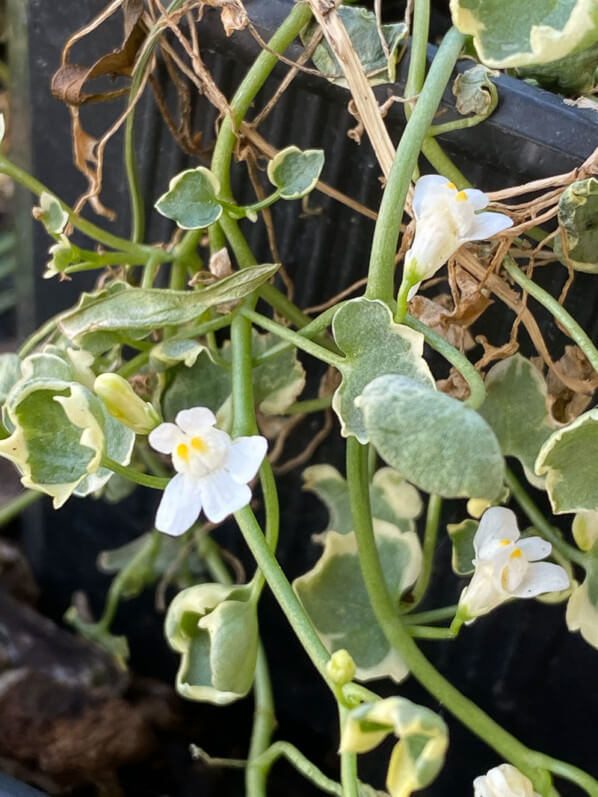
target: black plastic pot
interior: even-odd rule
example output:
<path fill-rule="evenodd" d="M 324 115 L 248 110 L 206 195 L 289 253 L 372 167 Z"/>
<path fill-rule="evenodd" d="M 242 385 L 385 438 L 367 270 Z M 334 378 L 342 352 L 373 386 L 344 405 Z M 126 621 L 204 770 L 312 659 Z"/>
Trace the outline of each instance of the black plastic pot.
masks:
<path fill-rule="evenodd" d="M 441 671 L 524 742 L 582 766 L 594 767 L 594 745 L 589 718 L 598 711 L 598 694 L 589 692 L 588 675 L 595 669 L 597 653 L 566 630 L 563 611 L 535 603 L 519 602 L 489 616 L 451 643 L 433 642 L 421 646 Z M 480 187 L 489 190 L 563 172 L 578 166 L 598 144 L 598 114 L 568 106 L 558 97 L 508 77 L 498 78 L 499 108 L 482 126 L 443 137 L 440 141 L 466 175 Z M 106 5 L 104 1 L 8 0 L 11 11 L 15 112 L 21 160 L 40 180 L 72 202 L 84 188 L 84 180 L 72 165 L 67 110 L 49 94 L 49 83 L 65 39 Z M 107 581 L 94 570 L 96 553 L 140 534 L 151 521 L 155 498 L 140 489 L 132 499 L 116 507 L 73 500 L 58 514 L 39 506 L 30 511 L 25 541 L 43 590 L 43 607 L 56 618 L 64 611 L 75 588 L 85 588 L 96 610 L 101 604 Z M 316 193 L 309 200 L 317 215 L 298 214 L 295 203 L 279 203 L 273 210 L 281 258 L 296 285 L 296 299 L 302 307 L 324 300 L 365 274 L 374 222 Z M 367 140 L 358 146 L 345 135 L 355 121 L 345 112 L 349 93 L 323 80 L 300 74 L 260 131 L 272 145 L 323 146 L 327 157 L 323 180 L 374 210 L 380 199 L 378 168 Z M 335 718 L 324 689 L 316 682 L 306 659 L 268 595 L 262 614 L 262 629 L 272 669 L 282 737 L 295 742 L 328 771 L 335 770 Z M 33 270 L 22 275 L 23 310 L 20 321 L 23 332 L 73 302 L 86 282 L 82 274 L 70 283 L 40 281 L 49 239 L 29 218 L 30 199 L 21 193 L 20 231 L 24 263 L 32 262 Z M 307 569 L 318 555 L 309 535 L 324 526 L 324 511 L 313 497 L 300 492 L 300 474 L 291 474 L 283 480 L 281 560 L 291 579 Z M 136 117 L 139 166 L 148 207 L 189 160 L 174 146 L 151 98 L 145 98 Z M 225 38 L 217 12 L 207 9 L 199 32 L 202 52 L 222 90 L 230 97 L 258 49 L 249 33 Z M 451 734 L 450 763 L 426 794 L 439 797 L 471 794 L 471 778 L 498 762 L 493 752 L 448 716 Z M 173 661 L 166 650 L 148 600 L 125 605 L 119 616 L 120 629 L 132 635 L 133 665 L 143 672 L 171 674 Z M 567 301 L 571 312 L 594 338 L 598 338 L 597 281 L 590 275 L 578 274 Z M 119 213 L 113 231 L 127 235 L 129 210 L 123 169 L 106 171 L 103 199 Z M 448 539 L 442 538 L 435 566 L 439 582 L 428 602 L 430 606 L 453 602 L 461 588 L 450 572 Z M 292 0 L 247 0 L 248 11 L 266 39 L 289 11 Z M 120 36 L 116 21 L 101 28 L 80 58 L 86 63 L 115 46 Z M 475 331 L 503 341 L 514 318 L 497 304 Z M 207 145 L 213 138 L 215 113 L 202 98 L 195 97 L 194 117 Z M 102 132 L 118 112 L 102 105 L 83 109 L 90 129 Z M 259 224 L 245 229 L 258 260 L 271 261 L 265 230 Z M 383 694 L 402 693 L 434 707 L 434 703 L 412 679 L 403 685 L 381 684 Z M 366 756 L 361 771 L 381 789 L 384 757 Z M 341 446 L 331 440 L 319 448 L 316 459 L 343 467 Z M 161 241 L 169 232 L 169 223 L 148 209 L 149 238 Z M 404 123 L 401 105 L 393 105 L 387 118 L 393 139 L 397 141 Z M 553 352 L 558 355 L 565 341 L 551 322 L 542 329 Z M 272 94 L 287 67 L 278 66 L 258 99 L 256 109 Z M 407 62 L 402 62 L 397 86 L 376 88 L 380 100 L 403 91 Z M 564 270 L 552 269 L 541 278 L 556 293 L 566 277 Z M 249 562 L 236 534 L 230 531 L 227 543 Z M 107 158 L 119 158 L 120 136 L 109 147 Z M 310 438 L 318 421 L 304 422 L 305 435 Z M 243 176 L 236 178 L 236 192 L 243 196 Z M 442 104 L 453 107 L 449 89 Z M 210 745 L 210 734 L 199 744 Z M 217 756 L 227 750 L 210 749 Z M 292 784 L 294 775 L 283 769 Z"/>

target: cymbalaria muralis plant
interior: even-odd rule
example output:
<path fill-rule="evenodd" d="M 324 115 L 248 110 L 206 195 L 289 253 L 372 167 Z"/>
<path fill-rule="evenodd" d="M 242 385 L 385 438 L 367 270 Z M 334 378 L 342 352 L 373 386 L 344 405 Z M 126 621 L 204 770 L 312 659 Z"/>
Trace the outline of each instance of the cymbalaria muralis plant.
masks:
<path fill-rule="evenodd" d="M 131 236 L 120 238 L 81 214 L 85 205 L 107 217 L 100 198 L 106 138 L 96 141 L 84 168 L 90 186 L 74 209 L 11 161 L 9 153 L 0 154 L 0 170 L 36 196 L 35 216 L 49 234 L 45 279 L 75 279 L 78 271 L 97 270 L 97 287 L 26 340 L 18 354 L 0 354 L 0 386 L 3 401 L 0 455 L 14 463 L 27 490 L 52 496 L 55 508 L 91 495 L 119 501 L 140 484 L 155 491 L 155 527 L 118 552 L 107 552 L 119 580 L 98 623 L 85 622 L 72 607 L 66 617 L 78 631 L 110 650 L 125 665 L 128 641 L 109 632 L 117 601 L 166 576 L 179 588 L 165 614 L 165 639 L 181 657 L 175 688 L 187 700 L 225 705 L 253 693 L 256 708 L 245 772 L 246 795 L 265 797 L 270 766 L 283 754 L 324 793 L 353 797 L 378 793 L 359 779 L 358 756 L 395 736 L 385 778 L 390 797 L 405 797 L 433 783 L 451 750 L 444 716 L 454 716 L 496 752 L 496 766 L 486 773 L 471 771 L 472 793 L 486 797 L 555 796 L 563 779 L 598 797 L 598 780 L 578 767 L 526 746 L 458 691 L 423 655 L 416 638 L 450 640 L 481 624 L 505 602 L 542 596 L 573 631 L 598 648 L 598 408 L 589 408 L 598 382 L 598 350 L 562 303 L 533 281 L 533 264 L 560 260 L 572 271 L 598 272 L 590 221 L 598 211 L 595 156 L 572 173 L 496 193 L 472 187 L 436 142 L 434 135 L 485 122 L 499 99 L 489 68 L 527 68 L 595 46 L 598 39 L 598 10 L 593 0 L 502 2 L 451 0 L 452 23 L 427 70 L 430 0 L 415 0 L 410 32 L 404 23 L 382 25 L 372 11 L 320 0 L 298 2 L 259 54 L 232 98 L 226 98 L 204 64 L 195 31 L 203 5 L 217 6 L 228 35 L 252 25 L 240 0 L 174 0 L 168 5 L 124 1 L 110 6 L 124 14 L 126 37 L 118 54 L 81 77 L 126 76 L 125 157 L 132 211 Z M 350 285 L 311 316 L 293 303 L 279 263 L 257 263 L 244 235 L 250 224 L 272 224 L 271 205 L 301 200 L 330 188 L 320 181 L 326 155 L 321 148 L 273 150 L 246 117 L 272 70 L 295 40 L 304 43 L 314 71 L 344 86 L 376 154 L 383 179 L 364 294 Z M 135 108 L 161 53 L 200 89 L 221 115 L 211 159 L 173 176 L 160 197 L 143 197 L 135 168 Z M 338 708 L 339 773 L 324 774 L 291 744 L 273 740 L 275 711 L 267 666 L 268 640 L 261 641 L 257 604 L 268 587 Z M 289 418 L 322 411 L 334 419 L 333 431 L 347 455 L 344 470 L 303 458 L 305 487 L 324 501 L 330 517 L 315 566 L 291 583 L 278 560 L 279 500 L 273 464 L 284 442 Z M 469 329 L 494 298 L 512 309 L 527 328 L 540 356 L 539 360 L 484 342 L 484 356 L 474 364 Z M 429 588 L 444 500 L 462 520 L 448 526 L 459 604 L 415 613 Z M 391 140 L 371 85 L 392 82 L 409 33 L 411 40 L 405 102 L 406 125 L 399 141 Z M 235 584 L 212 536 L 221 522 L 235 523 L 256 563 L 248 582 Z M 532 295 L 571 339 L 567 363 L 553 362 L 523 296 Z M 438 106 L 467 40 L 482 61 L 455 81 L 456 105 L 476 112 L 435 125 Z M 53 83 L 53 92 L 70 104 L 76 142 L 90 141 L 78 115 L 84 82 L 69 79 L 71 38 Z M 570 541 L 538 509 L 506 461 L 513 458 L 532 487 L 544 491 L 554 514 L 571 520 Z M 173 238 L 159 244 L 145 243 L 145 204 L 172 221 Z M 234 169 L 249 175 L 256 188 L 254 202 L 239 204 L 230 187 Z M 191 551 L 206 562 L 212 582 L 176 571 Z M 417 679 L 428 693 L 430 705 L 417 705 L 399 694 L 406 677 Z M 313 360 L 328 370 L 319 394 L 302 396 Z M 261 175 L 232 159 L 241 143 L 264 168 Z M 430 349 L 450 364 L 448 380 L 433 372 L 424 353 Z M 578 389 L 555 418 L 555 383 Z M 385 677 L 395 681 L 397 695 L 382 699 L 370 682 Z M 521 530 L 508 505 L 518 507 L 532 526 Z M 554 234 L 536 226 L 536 218 L 561 222 Z M 448 273 L 452 296 L 437 294 Z M 502 200 L 527 194 L 534 198 L 511 205 Z M 420 540 L 417 518 L 426 511 Z"/>

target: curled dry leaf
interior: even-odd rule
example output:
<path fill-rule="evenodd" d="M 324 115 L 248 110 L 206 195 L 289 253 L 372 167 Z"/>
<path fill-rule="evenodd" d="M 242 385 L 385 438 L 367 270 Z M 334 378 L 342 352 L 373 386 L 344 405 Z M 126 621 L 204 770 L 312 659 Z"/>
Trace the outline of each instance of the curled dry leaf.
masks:
<path fill-rule="evenodd" d="M 230 276 L 233 272 L 230 256 L 227 248 L 223 247 L 213 254 L 211 255 L 209 263 L 209 271 L 218 279 L 222 279 L 225 277 Z"/>
<path fill-rule="evenodd" d="M 418 294 L 409 303 L 410 313 L 440 335 L 451 345 L 460 350 L 467 351 L 474 346 L 474 341 L 468 329 L 460 325 L 453 320 L 453 311 L 449 311 L 448 306 L 452 303 L 448 294 L 441 294 L 431 299 Z"/>
<path fill-rule="evenodd" d="M 569 378 L 587 383 L 587 392 L 574 391 L 561 380 L 555 371 L 549 369 L 545 376 L 548 393 L 548 408 L 553 418 L 560 423 L 567 424 L 574 420 L 585 411 L 592 401 L 592 394 L 598 387 L 598 378 L 589 362 L 579 347 L 574 345 L 565 346 L 565 353 L 556 363 L 559 373 Z M 544 371 L 543 362 L 539 370 Z"/>
<path fill-rule="evenodd" d="M 448 378 L 440 380 L 437 380 L 436 385 L 439 390 L 449 395 L 458 400 L 465 401 L 470 395 L 470 389 L 466 381 L 460 373 L 453 367 L 451 367 Z"/>
<path fill-rule="evenodd" d="M 221 19 L 226 35 L 229 36 L 236 31 L 245 29 L 249 23 L 249 18 L 241 0 L 203 0 L 202 6 L 208 6 L 220 9 L 221 13 Z"/>

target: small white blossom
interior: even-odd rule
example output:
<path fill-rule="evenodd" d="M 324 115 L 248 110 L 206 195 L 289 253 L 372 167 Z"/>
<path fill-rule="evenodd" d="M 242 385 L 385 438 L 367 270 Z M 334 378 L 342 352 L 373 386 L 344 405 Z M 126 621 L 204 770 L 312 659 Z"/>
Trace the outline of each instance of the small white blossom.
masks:
<path fill-rule="evenodd" d="M 514 766 L 507 764 L 503 764 L 488 771 L 486 775 L 477 777 L 473 782 L 474 790 L 474 797 L 541 797 L 534 790 L 533 785 L 529 779 Z"/>
<path fill-rule="evenodd" d="M 475 570 L 471 581 L 461 594 L 457 616 L 466 622 L 485 614 L 510 598 L 531 598 L 541 594 L 563 590 L 569 587 L 569 577 L 562 567 L 552 563 L 537 561 L 547 557 L 551 551 L 552 545 L 539 537 L 520 538 L 515 515 L 512 511 L 503 507 L 492 507 L 484 513 L 473 541 L 475 556 L 473 563 Z"/>
<path fill-rule="evenodd" d="M 414 296 L 422 280 L 429 278 L 445 263 L 462 244 L 476 240 L 485 240 L 512 226 L 512 221 L 506 214 L 491 212 L 478 213 L 488 206 L 488 197 L 484 192 L 474 189 L 458 191 L 454 184 L 441 175 L 425 175 L 416 182 L 412 206 L 416 221 L 415 238 L 405 257 L 404 281 L 410 285 L 409 298 Z"/>
<path fill-rule="evenodd" d="M 255 476 L 267 450 L 267 440 L 261 436 L 240 437 L 234 440 L 224 431 L 214 428 L 216 418 L 208 408 L 196 407 L 181 411 L 176 415 L 175 423 L 162 423 L 149 434 L 148 441 L 155 450 L 172 456 L 173 466 L 177 473 L 167 486 L 158 509 L 155 525 L 158 530 L 177 536 L 189 529 L 197 519 L 202 509 L 209 520 L 216 523 L 248 504 L 251 498 L 251 491 L 247 483 Z"/>

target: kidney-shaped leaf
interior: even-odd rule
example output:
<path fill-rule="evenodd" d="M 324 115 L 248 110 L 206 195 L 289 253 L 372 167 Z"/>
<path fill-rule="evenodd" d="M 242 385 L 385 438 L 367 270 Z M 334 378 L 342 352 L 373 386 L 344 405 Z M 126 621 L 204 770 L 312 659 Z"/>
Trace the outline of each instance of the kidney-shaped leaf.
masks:
<path fill-rule="evenodd" d="M 389 308 L 382 301 L 359 298 L 348 302 L 339 309 L 334 317 L 332 326 L 335 342 L 346 355 L 345 361 L 341 367 L 342 381 L 333 398 L 332 407 L 338 416 L 341 424 L 341 433 L 345 438 L 352 434 L 362 443 L 368 443 L 368 434 L 364 425 L 361 409 L 354 402 L 369 382 L 384 374 L 401 374 L 434 388 L 434 381 L 428 366 L 422 356 L 423 348 L 423 335 L 404 326 L 394 323 Z"/>
<path fill-rule="evenodd" d="M 559 201 L 559 218 L 560 234 L 555 240 L 555 252 L 564 263 L 570 263 L 575 270 L 591 273 L 598 273 L 598 179 L 588 178 L 581 181 L 577 181 L 568 186 L 562 194 Z M 594 62 L 598 64 L 598 47 Z"/>
<path fill-rule="evenodd" d="M 586 47 L 598 40 L 598 4 L 592 0 L 482 0 L 451 0 L 450 5 L 454 25 L 462 32 L 473 36 L 475 46 L 482 62 L 491 67 L 504 68 L 544 63 L 561 58 L 576 50 Z"/>
<path fill-rule="evenodd" d="M 220 188 L 217 178 L 205 167 L 198 167 L 194 169 L 185 170 L 170 180 L 168 191 L 157 200 L 155 207 L 164 216 L 175 221 L 178 226 L 183 229 L 200 229 L 205 228 L 217 221 L 222 213 L 222 206 L 217 199 Z"/>
<path fill-rule="evenodd" d="M 365 426 L 370 440 L 384 460 L 420 489 L 446 497 L 477 497 L 491 500 L 501 494 L 504 475 L 504 463 L 496 437 L 484 419 L 475 411 L 447 395 L 436 391 L 410 378 L 393 374 L 379 377 L 367 386 L 357 401 L 363 413 Z"/>
<path fill-rule="evenodd" d="M 269 163 L 267 170 L 269 181 L 279 189 L 280 195 L 283 199 L 291 200 L 300 198 L 308 194 L 314 187 L 318 180 L 324 164 L 324 154 L 322 150 L 314 149 L 302 151 L 295 146 L 290 146 L 280 151 Z"/>

